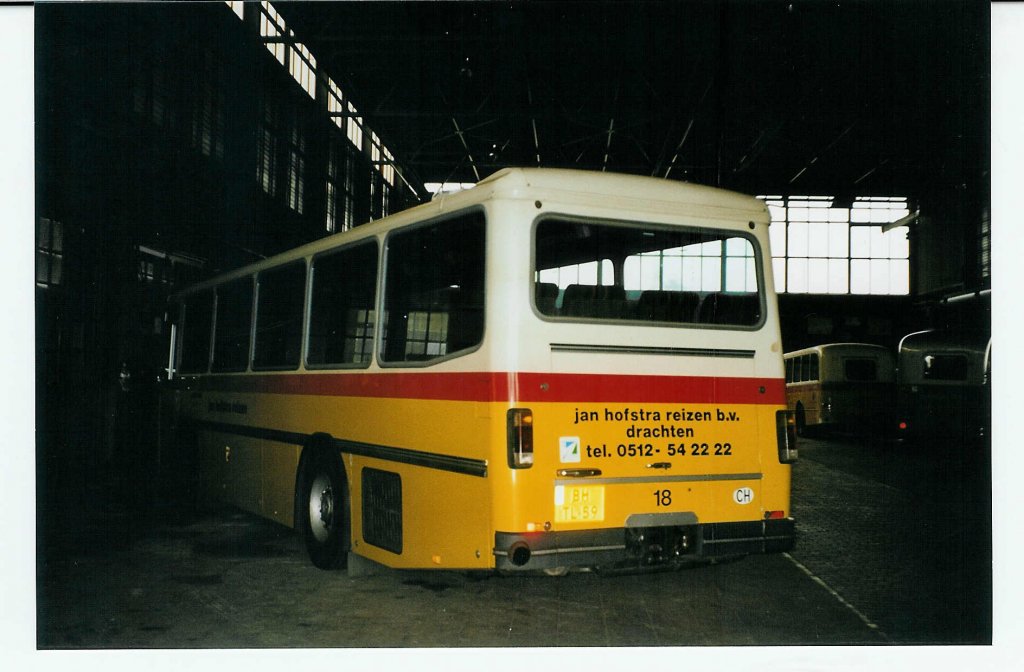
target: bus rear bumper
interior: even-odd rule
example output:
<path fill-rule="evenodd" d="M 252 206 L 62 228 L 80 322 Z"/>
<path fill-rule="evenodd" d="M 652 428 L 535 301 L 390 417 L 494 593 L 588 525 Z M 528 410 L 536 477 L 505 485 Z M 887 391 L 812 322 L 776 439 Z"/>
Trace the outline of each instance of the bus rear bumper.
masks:
<path fill-rule="evenodd" d="M 496 532 L 494 550 L 496 569 L 504 571 L 525 571 L 572 567 L 609 567 L 636 566 L 641 568 L 685 563 L 699 560 L 739 555 L 783 552 L 793 549 L 795 542 L 795 521 L 791 518 L 743 522 L 698 524 L 678 526 L 636 527 L 556 532 L 516 533 Z"/>

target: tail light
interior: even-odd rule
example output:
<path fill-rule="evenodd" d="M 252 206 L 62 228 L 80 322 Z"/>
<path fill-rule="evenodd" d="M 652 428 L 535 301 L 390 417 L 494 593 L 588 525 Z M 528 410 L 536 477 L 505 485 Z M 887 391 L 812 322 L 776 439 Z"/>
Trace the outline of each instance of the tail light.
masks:
<path fill-rule="evenodd" d="M 778 452 L 778 456 L 780 463 L 787 464 L 793 464 L 798 458 L 796 424 L 794 411 L 788 410 L 777 411 L 776 417 Z"/>
<path fill-rule="evenodd" d="M 509 409 L 507 413 L 507 427 L 508 461 L 509 467 L 517 469 L 531 467 L 533 463 L 533 418 L 531 409 Z"/>

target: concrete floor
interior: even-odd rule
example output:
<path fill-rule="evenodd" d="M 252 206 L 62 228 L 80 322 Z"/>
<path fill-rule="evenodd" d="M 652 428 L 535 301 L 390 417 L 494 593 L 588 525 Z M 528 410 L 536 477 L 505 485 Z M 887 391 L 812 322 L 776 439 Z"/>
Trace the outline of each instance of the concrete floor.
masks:
<path fill-rule="evenodd" d="M 665 573 L 619 576 L 574 573 L 564 577 L 507 576 L 485 573 L 379 571 L 370 577 L 319 571 L 309 564 L 296 534 L 277 525 L 228 508 L 177 517 L 175 510 L 129 509 L 112 502 L 100 507 L 70 507 L 41 525 L 37 596 L 37 646 L 44 650 L 343 647 L 593 647 L 866 644 L 984 644 L 991 640 L 989 539 L 986 519 L 988 496 L 982 465 L 937 461 L 930 455 L 899 452 L 878 444 L 843 440 L 805 440 L 794 473 L 794 507 L 798 522 L 798 546 L 791 554 L 759 556 Z"/>

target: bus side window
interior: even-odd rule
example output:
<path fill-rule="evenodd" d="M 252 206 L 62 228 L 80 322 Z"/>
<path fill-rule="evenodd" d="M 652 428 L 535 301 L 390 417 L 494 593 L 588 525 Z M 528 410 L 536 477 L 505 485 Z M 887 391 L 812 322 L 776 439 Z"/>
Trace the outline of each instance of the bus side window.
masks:
<path fill-rule="evenodd" d="M 819 380 L 820 373 L 819 372 L 819 357 L 816 353 L 809 355 L 809 380 L 814 381 Z"/>
<path fill-rule="evenodd" d="M 396 232 L 387 239 L 388 258 L 385 286 L 384 321 L 381 359 L 385 362 L 424 362 L 474 347 L 482 341 L 484 322 L 484 220 L 481 213 L 474 214 Z"/>
<path fill-rule="evenodd" d="M 251 277 L 244 277 L 221 286 L 217 288 L 214 347 L 212 370 L 217 372 L 244 371 L 248 366 L 251 326 L 253 283 Z"/>
<path fill-rule="evenodd" d="M 205 373 L 209 365 L 213 304 L 213 296 L 211 292 L 204 292 L 200 294 L 187 297 L 183 305 L 181 347 L 179 368 L 181 373 Z"/>
<path fill-rule="evenodd" d="M 375 310 L 378 255 L 378 248 L 375 239 L 313 259 L 307 366 L 367 365 L 372 359 L 376 314 Z"/>
<path fill-rule="evenodd" d="M 297 368 L 300 356 L 306 273 L 305 262 L 301 262 L 265 271 L 258 276 L 254 368 Z"/>

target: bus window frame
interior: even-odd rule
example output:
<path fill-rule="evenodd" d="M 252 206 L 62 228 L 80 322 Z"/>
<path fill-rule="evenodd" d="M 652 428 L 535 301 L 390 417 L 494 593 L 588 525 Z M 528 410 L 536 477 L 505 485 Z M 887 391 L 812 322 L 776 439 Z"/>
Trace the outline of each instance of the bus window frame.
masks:
<path fill-rule="evenodd" d="M 173 366 L 176 376 L 198 376 L 210 373 L 213 350 L 216 310 L 216 293 L 212 287 L 207 289 L 195 291 L 181 297 L 177 300 L 179 313 L 184 317 L 182 321 L 182 328 L 178 330 L 176 348 L 177 352 Z M 206 339 L 206 349 L 205 366 L 199 369 L 182 371 L 182 361 L 185 351 L 184 347 L 186 335 L 190 329 L 189 320 L 189 314 L 194 305 L 190 302 L 205 295 L 208 300 L 209 316 L 208 332 Z"/>
<path fill-rule="evenodd" d="M 357 370 L 368 369 L 375 361 L 379 350 L 378 343 L 382 302 L 384 253 L 384 244 L 378 235 L 372 234 L 327 250 L 321 251 L 310 258 L 307 271 L 307 283 L 304 328 L 302 363 L 304 369 L 313 371 L 332 370 Z M 313 296 L 317 262 L 322 259 L 346 252 L 361 245 L 371 245 L 375 246 L 376 268 L 374 286 L 373 309 L 376 313 L 370 345 L 371 349 L 371 356 L 363 362 L 318 364 L 309 362 L 309 341 L 312 335 L 311 327 L 313 315 Z"/>
<path fill-rule="evenodd" d="M 554 211 L 540 214 L 533 220 L 530 231 L 530 255 L 529 290 L 531 310 L 541 321 L 568 324 L 600 324 L 614 326 L 638 326 L 656 328 L 679 328 L 700 330 L 756 332 L 762 329 L 767 321 L 767 296 L 769 289 L 765 281 L 764 258 L 763 250 L 757 238 L 750 229 L 745 230 L 711 227 L 685 223 L 646 222 L 616 218 L 591 217 Z M 756 280 L 758 284 L 759 321 L 751 325 L 735 325 L 692 322 L 679 322 L 552 315 L 541 312 L 537 305 L 535 289 L 539 272 L 537 265 L 537 227 L 548 219 L 556 219 L 572 223 L 675 232 L 686 230 L 706 232 L 744 238 L 751 244 L 754 254 Z M 622 282 L 620 271 L 628 257 L 623 257 L 621 266 L 616 264 L 617 260 L 612 259 L 616 280 Z M 739 224 L 741 220 L 730 220 Z M 709 296 L 717 292 L 708 292 Z"/>
<path fill-rule="evenodd" d="M 235 278 L 228 279 L 216 284 L 213 288 L 214 300 L 213 323 L 213 332 L 211 346 L 210 364 L 207 371 L 211 374 L 225 374 L 246 373 L 252 371 L 252 366 L 255 331 L 256 289 L 256 273 L 252 272 Z M 217 337 L 220 324 L 220 302 L 221 290 L 235 284 L 242 284 L 244 280 L 248 280 L 250 287 L 249 294 L 250 304 L 248 318 L 249 333 L 248 338 L 248 348 L 244 365 L 240 368 L 219 368 L 215 367 L 217 360 Z"/>
<path fill-rule="evenodd" d="M 252 314 L 250 319 L 252 332 L 250 348 L 250 359 L 249 366 L 252 371 L 296 371 L 302 366 L 305 354 L 308 313 L 308 298 L 310 282 L 309 264 L 306 258 L 301 258 L 264 269 L 254 274 L 254 289 Z M 295 364 L 273 365 L 257 365 L 257 340 L 259 336 L 259 330 L 261 283 L 262 275 L 271 274 L 299 265 L 303 266 L 304 274 L 302 309 L 302 316 L 300 320 L 299 355 Z"/>
<path fill-rule="evenodd" d="M 488 338 L 489 319 L 488 302 L 490 298 L 487 289 L 489 268 L 488 257 L 489 251 L 488 246 L 491 223 L 487 210 L 483 205 L 474 205 L 450 213 L 416 222 L 390 230 L 385 234 L 380 250 L 382 257 L 379 266 L 377 306 L 378 314 L 374 344 L 374 360 L 378 367 L 389 369 L 412 368 L 426 368 L 472 354 L 482 349 Z M 383 343 L 386 332 L 386 321 L 385 304 L 387 297 L 387 281 L 390 262 L 390 242 L 394 236 L 415 231 L 419 229 L 441 224 L 478 213 L 482 218 L 483 233 L 482 284 L 482 329 L 479 341 L 472 346 L 425 360 L 413 360 L 391 361 L 383 359 L 384 351 Z"/>

